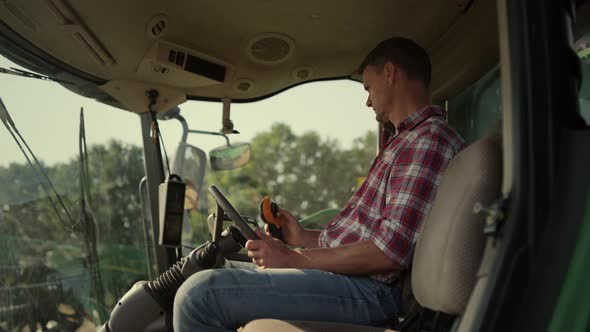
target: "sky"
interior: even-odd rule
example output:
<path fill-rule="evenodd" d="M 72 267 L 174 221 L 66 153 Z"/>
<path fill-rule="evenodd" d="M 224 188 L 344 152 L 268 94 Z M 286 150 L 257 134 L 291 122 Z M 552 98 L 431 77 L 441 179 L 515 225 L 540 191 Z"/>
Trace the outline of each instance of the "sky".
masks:
<path fill-rule="evenodd" d="M 77 156 L 80 107 L 84 108 L 87 141 L 88 145 L 103 144 L 113 139 L 140 146 L 142 141 L 139 117 L 134 113 L 111 107 L 73 93 L 56 83 L 4 74 L 0 74 L 0 96 L 19 130 L 39 159 L 49 165 L 65 162 Z M 323 139 L 329 138 L 337 140 L 342 147 L 350 146 L 353 140 L 370 130 L 376 130 L 377 126 L 372 109 L 365 106 L 367 95 L 360 83 L 347 80 L 310 83 L 293 88 L 262 101 L 244 104 L 233 104 L 231 108 L 231 118 L 240 134 L 230 135 L 231 142 L 248 142 L 258 133 L 268 130 L 273 123 L 279 122 L 288 123 L 297 135 L 310 130 L 317 131 Z M 217 131 L 221 128 L 222 108 L 221 103 L 189 101 L 179 106 L 191 129 Z M 0 166 L 25 162 L 21 152 L 5 127 L 0 124 Z M 159 122 L 166 149 L 171 157 L 181 137 L 181 126 L 177 120 Z M 223 137 L 190 134 L 187 142 L 208 151 L 225 143 Z M 8 68 L 13 67 L 25 69 L 0 56 L 0 67 Z"/>

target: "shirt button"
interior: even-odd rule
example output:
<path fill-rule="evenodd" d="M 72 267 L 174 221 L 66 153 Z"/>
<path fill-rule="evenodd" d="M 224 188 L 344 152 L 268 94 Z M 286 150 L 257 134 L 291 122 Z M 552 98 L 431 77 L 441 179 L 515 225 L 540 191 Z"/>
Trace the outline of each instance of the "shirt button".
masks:
<path fill-rule="evenodd" d="M 351 208 L 355 208 L 356 205 L 355 204 L 351 204 L 350 206 Z"/>

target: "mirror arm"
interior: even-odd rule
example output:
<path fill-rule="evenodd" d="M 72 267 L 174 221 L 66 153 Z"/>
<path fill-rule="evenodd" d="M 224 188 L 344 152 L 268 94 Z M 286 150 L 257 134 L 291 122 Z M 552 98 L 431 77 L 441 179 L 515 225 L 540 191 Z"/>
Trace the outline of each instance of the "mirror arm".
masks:
<path fill-rule="evenodd" d="M 206 134 L 220 136 L 223 136 L 225 139 L 228 147 L 229 146 L 231 145 L 229 139 L 227 135 L 222 133 L 209 131 L 196 130 L 190 129 L 186 131 L 189 133 Z"/>
<path fill-rule="evenodd" d="M 222 98 L 223 107 L 222 122 L 222 127 L 221 132 L 224 134 L 236 133 L 238 132 L 234 130 L 234 125 L 230 117 L 231 99 L 229 98 Z"/>
<path fill-rule="evenodd" d="M 181 142 L 187 143 L 187 137 L 189 132 L 188 124 L 185 118 L 179 114 L 174 117 L 181 123 L 183 131 L 181 139 Z"/>

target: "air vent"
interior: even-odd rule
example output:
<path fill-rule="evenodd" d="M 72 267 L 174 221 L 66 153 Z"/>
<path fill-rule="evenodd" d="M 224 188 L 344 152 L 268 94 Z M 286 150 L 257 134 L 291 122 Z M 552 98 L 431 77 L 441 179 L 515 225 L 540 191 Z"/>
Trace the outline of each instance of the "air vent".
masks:
<path fill-rule="evenodd" d="M 149 22 L 146 27 L 146 32 L 149 38 L 159 38 L 165 35 L 167 31 L 168 27 L 168 19 L 164 14 L 160 14 L 153 17 Z"/>
<path fill-rule="evenodd" d="M 234 84 L 234 89 L 239 92 L 242 93 L 251 92 L 254 88 L 254 82 L 250 80 L 246 79 L 238 79 Z"/>
<path fill-rule="evenodd" d="M 274 33 L 267 33 L 255 37 L 247 44 L 247 53 L 251 60 L 260 64 L 271 65 L 280 63 L 285 61 L 291 57 L 294 51 L 294 42 L 292 39 L 285 35 Z"/>

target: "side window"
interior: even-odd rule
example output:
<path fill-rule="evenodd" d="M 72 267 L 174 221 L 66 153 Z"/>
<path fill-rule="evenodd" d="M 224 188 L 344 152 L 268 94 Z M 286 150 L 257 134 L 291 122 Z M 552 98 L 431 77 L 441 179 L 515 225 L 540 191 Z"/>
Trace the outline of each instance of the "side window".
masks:
<path fill-rule="evenodd" d="M 500 71 L 498 65 L 465 90 L 456 96 L 448 100 L 447 108 L 448 112 L 448 121 L 462 136 L 465 140 L 467 144 L 471 143 L 481 136 L 500 119 L 502 114 L 501 107 Z"/>

